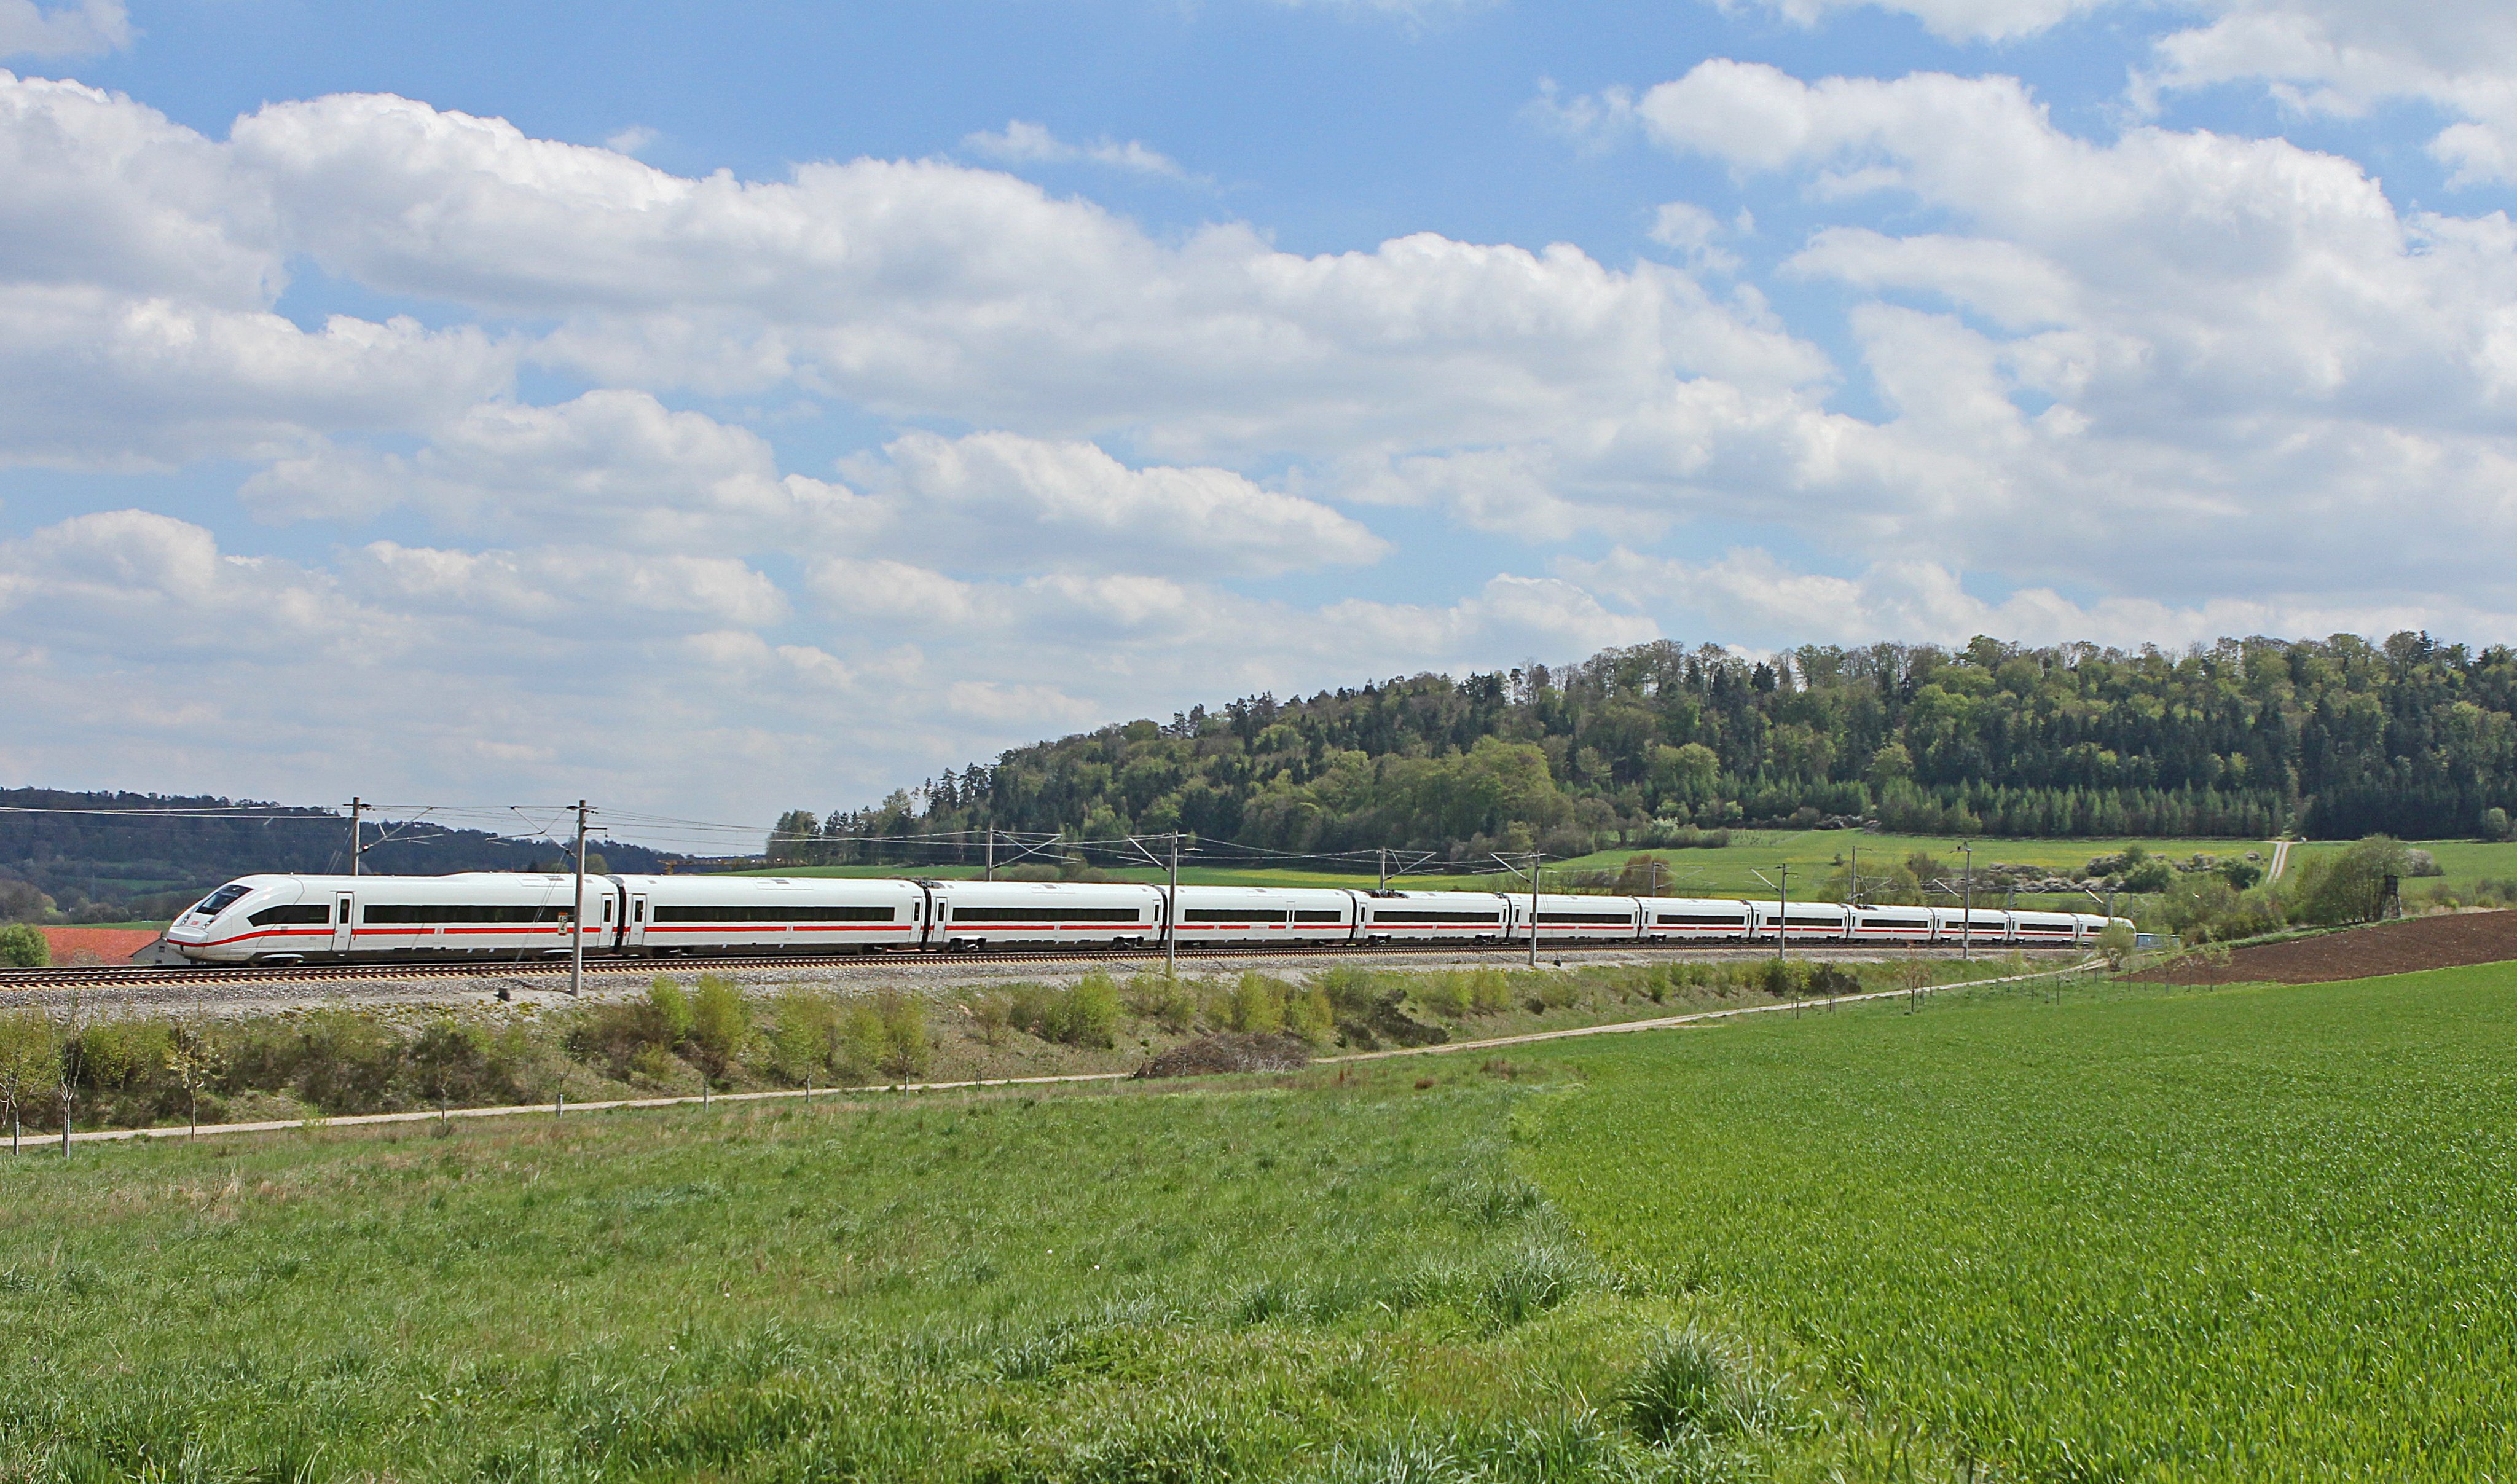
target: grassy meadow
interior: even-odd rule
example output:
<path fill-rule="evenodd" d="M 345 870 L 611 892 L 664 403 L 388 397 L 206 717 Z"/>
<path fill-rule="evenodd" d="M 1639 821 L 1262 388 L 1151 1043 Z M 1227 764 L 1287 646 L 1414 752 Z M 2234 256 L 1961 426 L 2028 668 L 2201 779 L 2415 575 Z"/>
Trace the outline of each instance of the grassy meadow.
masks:
<path fill-rule="evenodd" d="M 1654 1293 L 1714 1293 L 1818 1356 L 1832 1387 L 1952 1453 L 2026 1479 L 2508 1478 L 2517 1459 L 2517 1218 L 2505 1197 L 2517 1172 L 2517 965 L 2495 965 L 2331 985 L 2163 996 L 2123 992 L 1986 991 L 1914 1014 L 1876 1005 L 1580 1050 L 1586 1092 L 1525 1109 L 1519 1160 L 1600 1256 Z"/>
<path fill-rule="evenodd" d="M 882 1095 L 790 1103 L 226 1138 L 0 1160 L 0 1321 L 15 1360 L 0 1405 L 0 1478 L 1227 1480 L 1875 1480 L 2505 1479 L 2517 1470 L 2517 1220 L 2504 1197 L 2517 1175 L 2517 964 L 2324 986 L 2171 992 L 2081 980 L 1750 1017 L 1706 1028 L 1091 1092 Z"/>
<path fill-rule="evenodd" d="M 538 1119 L 385 1136 L 332 1133 L 91 1151 L 0 1163 L 0 1325 L 11 1337 L 11 1385 L 0 1393 L 0 1479 L 823 1478 L 1000 1480 L 1813 1478 L 1864 1435 L 1830 1424 L 1824 1450 L 1798 1439 L 1827 1415 L 1705 1338 L 1689 1299 L 1621 1289 L 1508 1163 L 1511 1111 L 1547 1093 L 1502 1063 L 1462 1058 L 1448 1065 L 1352 1069 L 1202 1093 L 917 1098 Z M 1707 1403 L 1728 1407 L 1717 1434 L 1690 1423 Z"/>

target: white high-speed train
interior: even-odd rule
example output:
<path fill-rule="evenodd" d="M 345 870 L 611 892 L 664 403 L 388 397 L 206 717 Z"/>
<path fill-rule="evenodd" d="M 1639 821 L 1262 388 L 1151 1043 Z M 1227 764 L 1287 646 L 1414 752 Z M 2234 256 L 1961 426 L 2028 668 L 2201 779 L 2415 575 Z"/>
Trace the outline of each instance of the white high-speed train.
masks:
<path fill-rule="evenodd" d="M 591 956 L 716 955 L 860 951 L 950 951 L 1003 947 L 1154 947 L 1165 941 L 1171 894 L 1161 886 L 814 877 L 588 875 L 580 902 L 566 874 L 468 872 L 435 877 L 252 875 L 222 885 L 174 921 L 165 938 L 187 959 L 226 964 L 454 959 L 514 960 L 568 956 L 582 923 L 582 952 Z M 1533 925 L 1528 894 L 1189 886 L 1177 888 L 1176 942 L 1182 946 L 1414 943 L 1873 943 L 2078 946 L 2105 930 L 2108 918 L 2084 913 L 1726 900 L 1540 894 Z"/>

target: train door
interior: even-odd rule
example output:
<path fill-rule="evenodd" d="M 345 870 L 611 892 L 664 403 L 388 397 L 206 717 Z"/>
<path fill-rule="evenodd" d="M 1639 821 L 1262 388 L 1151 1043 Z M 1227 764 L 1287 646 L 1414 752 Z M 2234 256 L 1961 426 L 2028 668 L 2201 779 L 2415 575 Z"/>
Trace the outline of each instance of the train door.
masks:
<path fill-rule="evenodd" d="M 628 915 L 622 927 L 621 944 L 625 949 L 636 950 L 644 948 L 648 912 L 648 899 L 644 892 L 631 892 L 629 896 Z"/>
<path fill-rule="evenodd" d="M 352 950 L 355 896 L 348 892 L 336 893 L 333 916 L 333 930 L 330 953 L 345 954 Z"/>

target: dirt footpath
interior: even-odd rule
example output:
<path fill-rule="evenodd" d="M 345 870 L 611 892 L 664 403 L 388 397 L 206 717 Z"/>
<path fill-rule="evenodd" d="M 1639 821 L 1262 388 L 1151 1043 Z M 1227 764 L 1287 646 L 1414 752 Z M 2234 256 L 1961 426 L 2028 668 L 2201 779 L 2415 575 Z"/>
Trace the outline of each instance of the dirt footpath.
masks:
<path fill-rule="evenodd" d="M 2236 950 L 2224 970 L 2185 961 L 2166 974 L 2168 982 L 2184 984 L 2257 982 L 2321 983 L 2436 968 L 2517 960 L 2517 910 L 2440 914 L 2401 920 L 2292 941 Z M 2133 977 L 2157 983 L 2159 974 L 2136 973 Z"/>

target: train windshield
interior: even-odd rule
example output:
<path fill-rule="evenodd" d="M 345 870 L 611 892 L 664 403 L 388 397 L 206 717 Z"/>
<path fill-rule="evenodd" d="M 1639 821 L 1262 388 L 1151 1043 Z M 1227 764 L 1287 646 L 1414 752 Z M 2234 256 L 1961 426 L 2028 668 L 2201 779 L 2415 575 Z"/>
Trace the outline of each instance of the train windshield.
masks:
<path fill-rule="evenodd" d="M 230 883 L 219 888 L 197 905 L 193 911 L 209 916 L 215 916 L 236 901 L 249 893 L 251 887 L 238 883 Z"/>

